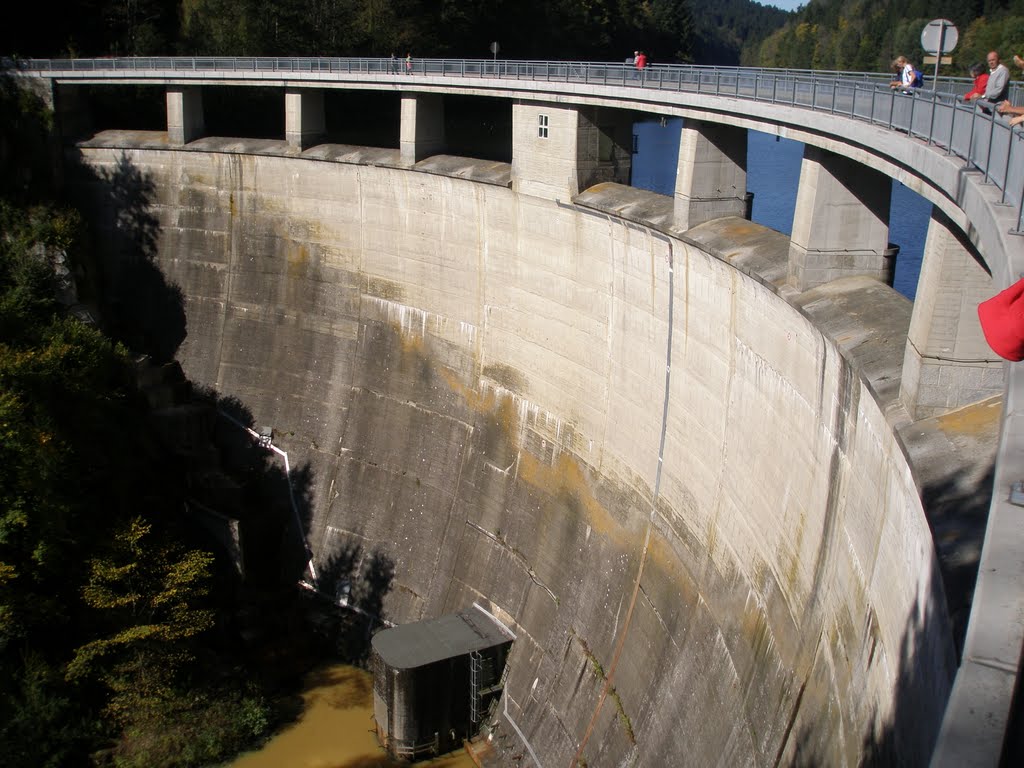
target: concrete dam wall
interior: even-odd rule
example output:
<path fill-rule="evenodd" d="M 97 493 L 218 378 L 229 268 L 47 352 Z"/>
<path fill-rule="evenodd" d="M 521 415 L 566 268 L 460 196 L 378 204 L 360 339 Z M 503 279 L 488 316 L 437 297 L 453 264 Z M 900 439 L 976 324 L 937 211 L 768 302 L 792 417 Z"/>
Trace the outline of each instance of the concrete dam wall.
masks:
<path fill-rule="evenodd" d="M 517 633 L 499 720 L 510 736 L 509 764 L 682 766 L 853 765 L 863 762 L 927 762 L 956 664 L 932 542 L 908 461 L 870 390 L 830 340 L 773 290 L 686 242 L 568 204 L 517 194 L 508 188 L 408 171 L 288 158 L 213 152 L 87 148 L 80 150 L 93 179 L 79 182 L 105 210 L 109 231 L 125 226 L 110 185 L 132 168 L 152 218 L 152 256 L 167 282 L 181 287 L 186 324 L 177 354 L 189 377 L 239 399 L 310 479 L 308 540 L 319 566 L 340 552 L 388 559 L 394 570 L 382 609 L 399 624 L 481 604 Z M 126 298 L 135 289 L 126 282 L 108 287 Z"/>

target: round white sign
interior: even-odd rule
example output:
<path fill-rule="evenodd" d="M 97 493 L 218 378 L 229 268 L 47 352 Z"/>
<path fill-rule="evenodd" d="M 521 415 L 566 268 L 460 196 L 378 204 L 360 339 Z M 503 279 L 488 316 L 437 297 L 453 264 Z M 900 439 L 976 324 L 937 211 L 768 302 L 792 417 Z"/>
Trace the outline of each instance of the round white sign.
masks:
<path fill-rule="evenodd" d="M 929 22 L 922 31 L 921 38 L 921 45 L 925 52 L 932 55 L 943 55 L 951 53 L 954 49 L 958 41 L 958 31 L 955 25 L 947 19 L 937 19 Z"/>

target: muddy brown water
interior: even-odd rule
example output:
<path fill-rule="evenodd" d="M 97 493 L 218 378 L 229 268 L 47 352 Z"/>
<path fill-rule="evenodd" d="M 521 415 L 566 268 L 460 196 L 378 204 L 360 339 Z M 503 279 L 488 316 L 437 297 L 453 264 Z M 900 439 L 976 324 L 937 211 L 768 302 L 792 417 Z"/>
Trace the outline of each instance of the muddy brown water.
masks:
<path fill-rule="evenodd" d="M 333 665 L 315 671 L 308 676 L 303 693 L 303 712 L 297 721 L 276 734 L 258 750 L 244 754 L 230 764 L 230 768 L 391 768 L 408 764 L 391 760 L 376 741 L 374 730 L 371 674 L 347 665 Z M 417 768 L 473 768 L 474 764 L 465 752 L 459 751 L 433 760 L 416 763 Z"/>

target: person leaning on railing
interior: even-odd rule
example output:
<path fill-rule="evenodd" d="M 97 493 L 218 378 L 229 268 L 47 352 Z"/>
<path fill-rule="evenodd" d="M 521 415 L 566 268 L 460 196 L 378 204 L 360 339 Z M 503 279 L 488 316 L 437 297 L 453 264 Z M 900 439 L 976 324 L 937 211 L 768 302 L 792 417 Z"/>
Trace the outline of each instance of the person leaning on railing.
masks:
<path fill-rule="evenodd" d="M 1008 116 L 1013 115 L 1009 122 L 1011 127 L 1024 123 L 1024 106 L 1014 106 L 1007 99 L 998 104 L 997 110 L 1000 114 Z M 1013 60 L 1015 65 L 1024 71 L 1024 59 L 1019 55 L 1014 55 Z"/>
<path fill-rule="evenodd" d="M 987 114 L 990 114 L 991 108 L 996 107 L 1007 99 L 1009 88 L 1009 71 L 1000 61 L 999 53 L 991 50 L 987 55 L 987 64 L 989 68 L 989 77 L 984 94 L 980 97 L 975 97 L 971 100 L 976 102 L 980 109 Z"/>
<path fill-rule="evenodd" d="M 963 96 L 964 101 L 970 101 L 974 99 L 983 97 L 989 80 L 989 75 L 983 64 L 977 63 L 970 67 L 970 74 L 973 79 L 973 88 Z"/>
<path fill-rule="evenodd" d="M 892 69 L 899 75 L 899 79 L 890 82 L 890 88 L 895 89 L 899 89 L 904 93 L 910 93 L 915 83 L 915 71 L 914 67 L 906 57 L 901 55 L 896 58 L 892 64 Z"/>

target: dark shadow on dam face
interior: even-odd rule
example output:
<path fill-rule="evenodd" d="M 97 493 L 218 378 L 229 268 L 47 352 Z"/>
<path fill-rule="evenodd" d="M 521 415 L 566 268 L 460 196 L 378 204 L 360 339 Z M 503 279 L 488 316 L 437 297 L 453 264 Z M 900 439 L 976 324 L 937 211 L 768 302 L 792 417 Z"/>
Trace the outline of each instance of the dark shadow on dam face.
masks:
<path fill-rule="evenodd" d="M 238 480 L 241 487 L 240 505 L 236 514 L 242 524 L 247 580 L 250 586 L 265 588 L 294 584 L 304 578 L 309 557 L 304 543 L 312 512 L 311 501 L 315 475 L 306 462 L 287 473 L 280 457 L 257 443 L 245 428 L 257 429 L 250 411 L 238 398 L 221 395 L 207 388 L 198 390 L 198 396 L 210 403 L 221 417 L 217 420 L 216 442 L 220 452 L 220 461 L 227 473 Z"/>
<path fill-rule="evenodd" d="M 87 278 L 105 331 L 136 354 L 160 363 L 171 361 L 187 334 L 184 298 L 180 287 L 169 280 L 154 260 L 160 228 L 151 208 L 155 201 L 154 183 L 122 154 L 111 170 L 96 169 L 75 162 L 72 189 L 89 218 L 100 256 Z M 257 443 L 248 429 L 260 430 L 249 407 L 238 398 L 189 382 L 190 401 L 208 406 L 217 414 L 212 439 L 216 457 L 198 460 L 197 473 L 206 477 L 202 462 L 209 461 L 209 471 L 230 481 L 201 484 L 204 504 L 240 522 L 246 587 L 252 589 L 271 590 L 311 580 L 308 567 L 312 554 L 306 543 L 312 521 L 312 497 L 318 479 L 308 461 L 286 471 L 281 457 Z M 394 579 L 394 562 L 381 550 L 366 552 L 359 545 L 340 549 L 326 560 L 318 585 L 324 618 L 320 628 L 331 651 L 345 660 L 359 664 L 368 660 L 371 635 L 384 625 L 384 600 Z M 338 611 L 339 605 L 354 610 Z"/>
<path fill-rule="evenodd" d="M 333 652 L 346 662 L 365 666 L 368 662 L 371 648 L 370 643 L 373 634 L 385 627 L 384 598 L 391 589 L 395 573 L 395 562 L 386 554 L 377 550 L 367 556 L 360 543 L 346 542 L 338 547 L 320 566 L 318 575 L 321 593 L 334 604 L 344 606 L 352 610 L 334 614 L 329 631 Z"/>
<path fill-rule="evenodd" d="M 976 482 L 965 485 L 956 475 L 928 484 L 922 491 L 922 500 L 928 520 L 942 576 L 958 659 L 962 653 L 990 507 L 995 470 L 994 465 Z"/>
<path fill-rule="evenodd" d="M 102 255 L 86 279 L 89 296 L 98 306 L 101 325 L 110 336 L 123 343 L 135 354 L 148 354 L 158 363 L 170 362 L 187 334 L 183 295 L 180 287 L 169 282 L 155 262 L 159 232 L 158 221 L 151 211 L 155 196 L 153 181 L 133 165 L 125 153 L 120 156 L 115 166 L 109 169 L 95 169 L 84 164 L 75 150 L 70 150 L 77 180 L 76 188 L 83 193 L 76 200 L 81 210 L 91 212 L 90 220 L 95 237 L 103 241 L 103 247 L 96 250 Z"/>

